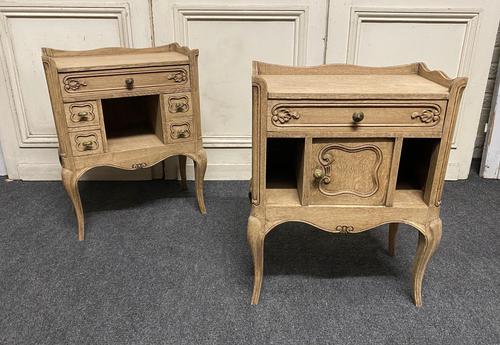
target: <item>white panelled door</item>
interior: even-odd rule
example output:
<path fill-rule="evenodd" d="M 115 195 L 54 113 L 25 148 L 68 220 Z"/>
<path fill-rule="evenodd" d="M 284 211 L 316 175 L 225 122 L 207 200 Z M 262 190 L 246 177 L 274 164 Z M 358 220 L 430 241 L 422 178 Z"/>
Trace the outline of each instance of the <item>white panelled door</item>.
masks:
<path fill-rule="evenodd" d="M 469 83 L 464 95 L 449 163 L 447 179 L 467 178 L 500 14 L 500 2 L 487 0 L 422 0 L 414 2 L 399 0 L 255 0 L 250 3 L 244 0 L 110 0 L 104 2 L 76 0 L 46 0 L 8 1 L 0 0 L 0 139 L 9 177 L 25 179 L 59 179 L 60 167 L 57 158 L 57 141 L 40 56 L 41 46 L 75 50 L 109 46 L 143 47 L 164 44 L 175 41 L 199 50 L 200 87 L 203 136 L 208 155 L 207 179 L 249 179 L 251 168 L 251 60 L 291 65 L 316 65 L 324 63 L 350 63 L 375 66 L 393 65 L 419 61 L 426 62 L 430 68 L 443 70 L 452 77 L 459 75 L 469 77 Z M 147 169 L 134 172 L 136 178 L 152 178 L 153 171 Z M 176 169 L 167 169 L 168 177 L 176 177 Z M 109 178 L 108 171 L 100 175 Z"/>
<path fill-rule="evenodd" d="M 326 28 L 327 24 L 327 0 L 256 0 L 250 6 L 246 0 L 227 1 L 221 0 L 191 0 L 175 1 L 153 0 L 153 13 L 155 33 L 155 43 L 159 45 L 173 41 L 199 49 L 200 88 L 203 140 L 207 150 L 208 160 L 207 179 L 249 179 L 251 172 L 251 61 L 258 60 L 279 64 L 296 65 L 318 65 L 324 62 Z"/>
<path fill-rule="evenodd" d="M 380 66 L 402 64 L 419 61 L 425 62 L 432 69 L 444 70 L 450 77 L 463 76 L 469 77 L 469 83 L 464 93 L 452 147 L 447 173 L 447 179 L 464 179 L 468 176 L 479 119 L 500 15 L 500 2 L 485 0 L 421 0 L 417 2 L 410 2 L 403 0 L 384 0 L 376 2 L 369 0 L 352 0 L 348 1 L 332 0 L 330 4 L 326 63 L 349 63 L 373 66 Z"/>
<path fill-rule="evenodd" d="M 104 2 L 94 1 L 69 0 L 47 1 L 28 0 L 13 2 L 0 1 L 0 138 L 9 177 L 15 179 L 60 179 L 60 168 L 57 151 L 57 140 L 50 102 L 41 60 L 41 47 L 47 47 L 72 50 L 79 50 L 110 46 L 133 47 L 144 47 L 151 46 L 151 26 L 149 0 L 108 0 Z"/>

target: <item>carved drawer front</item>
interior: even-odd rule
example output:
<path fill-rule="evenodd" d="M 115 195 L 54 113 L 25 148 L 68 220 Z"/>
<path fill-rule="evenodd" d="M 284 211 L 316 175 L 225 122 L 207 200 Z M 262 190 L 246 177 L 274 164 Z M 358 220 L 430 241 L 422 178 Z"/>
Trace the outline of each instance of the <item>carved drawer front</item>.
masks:
<path fill-rule="evenodd" d="M 310 188 L 310 204 L 384 205 L 387 192 L 394 143 L 392 139 L 313 139 L 312 155 L 309 166 L 311 170 L 307 177 Z"/>
<path fill-rule="evenodd" d="M 69 133 L 72 150 L 74 156 L 80 156 L 96 154 L 102 153 L 104 152 L 102 136 L 100 130 L 87 130 L 85 131 L 81 131 Z"/>
<path fill-rule="evenodd" d="M 383 130 L 388 127 L 414 128 L 419 131 L 426 130 L 442 130 L 446 101 L 432 101 L 425 103 L 416 102 L 394 103 L 352 103 L 330 102 L 301 103 L 295 102 L 276 102 L 271 105 L 268 116 L 268 129 L 275 130 L 290 128 L 319 127 L 362 127 L 379 128 Z"/>
<path fill-rule="evenodd" d="M 167 126 L 168 133 L 167 134 L 167 141 L 171 143 L 182 142 L 187 141 L 191 141 L 195 139 L 193 131 L 193 125 L 191 119 L 183 119 L 185 120 L 180 120 L 169 122 Z"/>
<path fill-rule="evenodd" d="M 87 97 L 91 93 L 111 93 L 122 92 L 125 94 L 136 91 L 158 91 L 175 92 L 175 90 L 189 87 L 190 80 L 189 75 L 189 66 L 184 65 L 176 67 L 123 69 L 114 72 L 106 71 L 81 72 L 62 74 L 59 75 L 61 85 L 63 92 L 63 97 L 67 98 L 83 96 Z"/>
<path fill-rule="evenodd" d="M 65 114 L 66 118 L 67 126 L 73 128 L 73 127 L 94 126 L 100 124 L 100 116 L 98 108 L 96 101 L 89 101 L 85 102 L 80 102 L 70 103 L 64 104 Z"/>
<path fill-rule="evenodd" d="M 167 113 L 167 117 L 170 118 L 177 116 L 192 116 L 193 114 L 191 94 L 189 93 L 178 93 L 174 94 L 163 94 L 164 99 L 165 107 Z"/>

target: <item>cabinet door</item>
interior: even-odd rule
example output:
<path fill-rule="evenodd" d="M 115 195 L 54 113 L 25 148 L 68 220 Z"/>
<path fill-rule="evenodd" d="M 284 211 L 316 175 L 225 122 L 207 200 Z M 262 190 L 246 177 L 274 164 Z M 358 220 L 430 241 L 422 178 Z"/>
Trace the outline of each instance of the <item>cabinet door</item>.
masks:
<path fill-rule="evenodd" d="M 61 166 L 58 160 L 58 141 L 54 124 L 48 91 L 41 58 L 41 47 L 47 47 L 68 50 L 81 50 L 112 46 L 119 47 L 151 47 L 151 24 L 149 4 L 148 0 L 113 0 L 89 3 L 58 0 L 48 2 L 43 0 L 28 0 L 20 2 L 0 2 L 0 139 L 5 158 L 8 176 L 14 179 L 41 180 L 60 179 Z M 139 178 L 151 178 L 151 172 L 147 168 L 132 172 Z M 109 178 L 111 169 L 102 168 L 94 177 Z"/>
<path fill-rule="evenodd" d="M 381 205 L 385 205 L 394 143 L 393 139 L 313 139 L 312 154 L 309 165 L 312 170 L 309 176 L 310 196 L 310 204 L 335 204 L 340 205 L 344 204 Z"/>

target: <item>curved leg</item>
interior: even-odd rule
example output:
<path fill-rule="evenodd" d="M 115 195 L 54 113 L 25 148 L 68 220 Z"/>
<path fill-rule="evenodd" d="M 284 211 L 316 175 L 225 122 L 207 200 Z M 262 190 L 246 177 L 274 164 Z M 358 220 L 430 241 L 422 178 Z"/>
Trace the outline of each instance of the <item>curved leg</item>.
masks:
<path fill-rule="evenodd" d="M 76 214 L 78 226 L 78 240 L 84 240 L 84 219 L 82 206 L 78 188 L 78 174 L 68 169 L 62 168 L 62 181 L 65 188 L 72 202 Z"/>
<path fill-rule="evenodd" d="M 262 283 L 263 271 L 263 267 L 264 243 L 265 235 L 263 225 L 261 221 L 255 216 L 250 216 L 248 220 L 247 237 L 253 259 L 254 269 L 254 281 L 253 292 L 251 302 L 252 306 L 258 304 L 259 300 Z"/>
<path fill-rule="evenodd" d="M 180 155 L 178 157 L 180 175 L 181 179 L 181 187 L 183 190 L 187 189 L 186 176 L 186 156 Z"/>
<path fill-rule="evenodd" d="M 196 194 L 200 211 L 202 214 L 206 214 L 206 209 L 204 200 L 203 189 L 204 177 L 207 165 L 207 159 L 205 151 L 202 148 L 197 154 L 194 163 L 195 172 Z"/>
<path fill-rule="evenodd" d="M 412 277 L 413 289 L 413 296 L 414 304 L 418 307 L 422 306 L 422 298 L 421 293 L 423 277 L 425 272 L 426 267 L 430 259 L 440 242 L 442 230 L 442 223 L 439 218 L 430 222 L 425 229 L 425 233 L 419 232 L 419 236 L 416 256 L 414 261 Z"/>
<path fill-rule="evenodd" d="M 389 226 L 388 246 L 388 253 L 390 256 L 394 256 L 395 254 L 395 242 L 398 229 L 398 223 L 390 223 Z"/>

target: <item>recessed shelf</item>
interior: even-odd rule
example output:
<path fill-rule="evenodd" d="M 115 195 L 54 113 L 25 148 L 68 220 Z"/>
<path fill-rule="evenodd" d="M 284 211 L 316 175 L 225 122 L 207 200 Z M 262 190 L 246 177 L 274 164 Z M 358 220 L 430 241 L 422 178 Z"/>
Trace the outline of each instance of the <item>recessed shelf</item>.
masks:
<path fill-rule="evenodd" d="M 101 99 L 106 136 L 108 144 L 108 152 L 121 151 L 133 149 L 145 148 L 164 144 L 163 128 L 159 95 L 151 95 L 149 96 L 142 96 L 105 99 Z"/>

